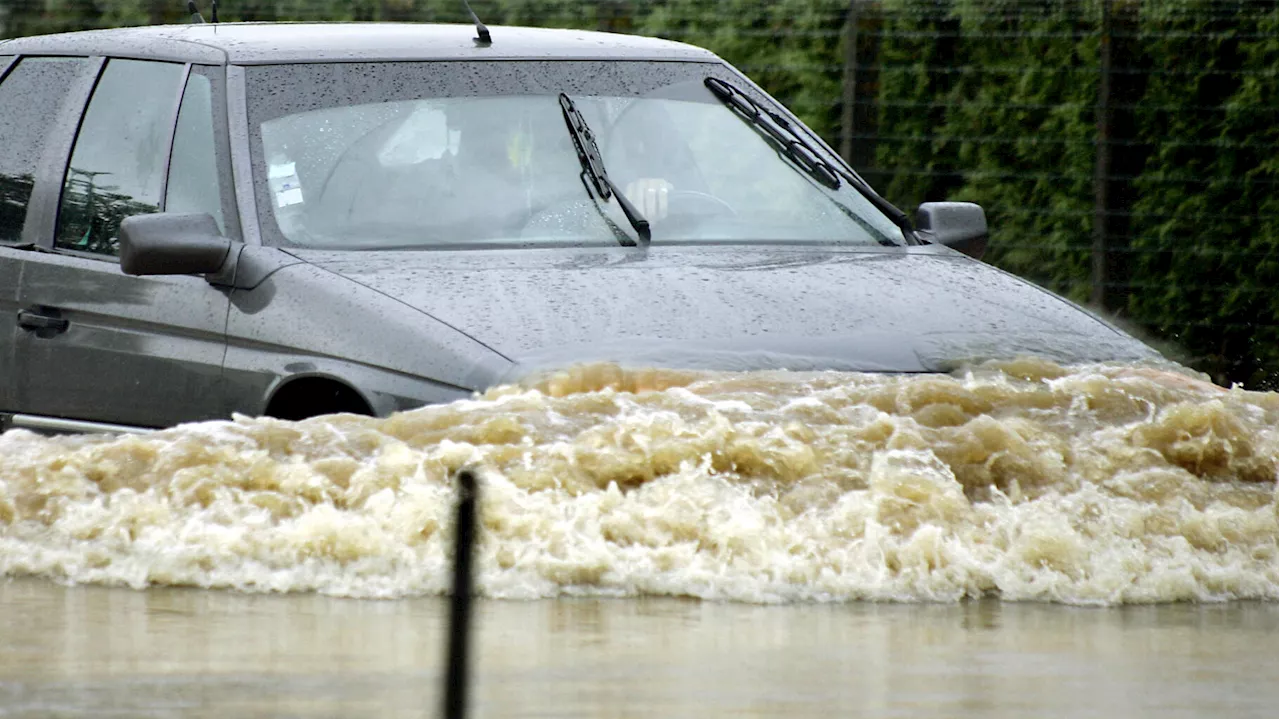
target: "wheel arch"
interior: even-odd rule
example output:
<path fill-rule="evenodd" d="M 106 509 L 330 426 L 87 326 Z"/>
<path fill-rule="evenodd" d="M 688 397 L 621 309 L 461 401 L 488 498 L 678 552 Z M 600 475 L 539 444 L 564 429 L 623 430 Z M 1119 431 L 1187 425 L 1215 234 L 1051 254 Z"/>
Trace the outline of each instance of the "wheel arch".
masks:
<path fill-rule="evenodd" d="M 281 377 L 267 392 L 263 415 L 286 420 L 298 420 L 325 414 L 349 413 L 375 416 L 374 403 L 368 395 L 346 379 L 323 372 L 310 372 Z"/>

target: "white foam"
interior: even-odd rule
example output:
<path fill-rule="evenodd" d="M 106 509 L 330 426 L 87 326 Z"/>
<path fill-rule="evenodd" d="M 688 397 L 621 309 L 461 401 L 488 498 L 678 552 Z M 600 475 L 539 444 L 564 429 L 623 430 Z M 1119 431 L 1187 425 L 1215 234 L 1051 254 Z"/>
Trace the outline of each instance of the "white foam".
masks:
<path fill-rule="evenodd" d="M 21 430 L 0 435 L 0 574 L 130 586 L 185 585 L 256 591 L 315 591 L 342 596 L 393 597 L 445 592 L 454 496 L 449 477 L 464 464 L 482 467 L 482 535 L 477 567 L 481 592 L 494 597 L 675 595 L 748 602 L 843 601 L 949 601 L 978 596 L 1087 604 L 1277 598 L 1277 394 L 1222 389 L 1172 373 L 1119 367 L 1061 368 L 1045 362 L 1025 361 L 928 376 L 805 373 L 630 375 L 618 369 L 557 376 L 555 390 L 526 386 L 380 420 L 336 416 L 297 423 L 247 418 L 183 426 L 148 436 L 44 438 Z"/>

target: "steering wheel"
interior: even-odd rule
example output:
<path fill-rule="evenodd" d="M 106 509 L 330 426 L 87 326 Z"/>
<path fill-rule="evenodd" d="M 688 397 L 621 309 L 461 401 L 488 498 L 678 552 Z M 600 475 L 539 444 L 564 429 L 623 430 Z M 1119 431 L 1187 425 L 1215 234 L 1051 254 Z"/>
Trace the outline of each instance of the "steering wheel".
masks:
<path fill-rule="evenodd" d="M 672 188 L 667 194 L 668 213 L 664 219 L 680 216 L 686 219 L 699 219 L 699 215 L 705 215 L 708 206 L 714 206 L 715 214 L 725 214 L 735 218 L 739 215 L 734 207 L 721 198 L 701 190 Z M 609 125 L 602 138 L 601 154 L 607 166 L 613 166 L 615 148 L 613 143 L 620 128 L 636 121 L 632 116 L 633 112 L 646 106 L 642 99 L 638 98 L 622 109 Z M 677 164 L 692 172 L 694 176 L 686 176 L 689 172 L 681 173 L 685 181 L 680 183 L 686 185 L 692 184 L 705 186 L 705 181 L 692 158 L 685 156 Z M 682 149 L 687 156 L 690 150 L 678 145 L 672 148 L 677 151 Z M 664 124 L 671 124 L 663 111 Z M 659 172 L 652 176 L 661 177 L 663 173 Z M 638 118 L 640 123 L 646 122 L 645 118 Z"/>

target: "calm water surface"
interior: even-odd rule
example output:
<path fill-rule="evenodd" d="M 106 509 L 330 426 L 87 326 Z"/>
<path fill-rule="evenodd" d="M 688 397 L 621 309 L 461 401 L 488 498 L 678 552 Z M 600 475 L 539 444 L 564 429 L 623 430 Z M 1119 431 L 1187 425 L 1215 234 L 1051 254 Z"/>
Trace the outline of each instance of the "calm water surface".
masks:
<path fill-rule="evenodd" d="M 473 717 L 801 716 L 954 717 L 1271 717 L 1277 716 L 1277 604 L 1267 602 L 1092 608 L 988 600 L 949 605 L 845 604 L 766 606 L 645 598 L 481 602 L 478 606 Z M 257 595 L 188 589 L 67 588 L 41 579 L 0 582 L 0 716 L 247 717 L 437 717 L 447 605 L 443 599 L 358 600 L 309 595 Z"/>

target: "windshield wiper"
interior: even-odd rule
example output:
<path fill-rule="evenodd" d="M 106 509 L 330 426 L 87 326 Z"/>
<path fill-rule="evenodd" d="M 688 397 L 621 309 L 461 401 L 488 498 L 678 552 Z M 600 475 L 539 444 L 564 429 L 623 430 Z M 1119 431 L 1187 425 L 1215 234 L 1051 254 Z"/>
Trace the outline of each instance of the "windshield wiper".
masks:
<path fill-rule="evenodd" d="M 910 237 L 914 230 L 907 215 L 877 193 L 859 177 L 822 159 L 820 153 L 797 132 L 786 118 L 762 105 L 729 83 L 714 77 L 704 79 L 705 86 L 723 103 L 743 119 L 774 148 L 788 159 L 799 169 L 823 185 L 833 190 L 839 189 L 841 176 L 876 208 L 888 217 Z"/>
<path fill-rule="evenodd" d="M 583 170 L 582 177 L 589 196 L 593 186 L 600 199 L 607 202 L 611 197 L 615 197 L 624 214 L 643 242 L 648 243 L 651 238 L 649 223 L 640 214 L 624 193 L 620 192 L 608 177 L 594 136 L 581 113 L 576 108 L 569 96 L 561 92 L 559 99 L 563 114 L 579 160 Z"/>

